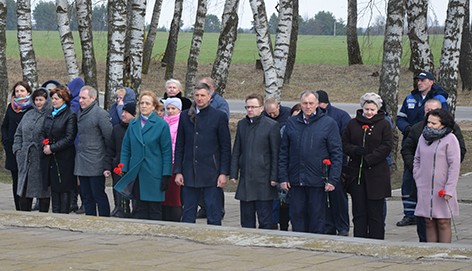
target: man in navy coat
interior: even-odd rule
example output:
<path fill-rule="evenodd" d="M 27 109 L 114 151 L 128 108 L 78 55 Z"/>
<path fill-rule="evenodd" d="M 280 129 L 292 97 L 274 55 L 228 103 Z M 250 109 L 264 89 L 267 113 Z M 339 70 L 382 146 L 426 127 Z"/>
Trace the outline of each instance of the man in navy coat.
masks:
<path fill-rule="evenodd" d="M 194 92 L 194 102 L 190 109 L 182 111 L 180 118 L 175 150 L 174 171 L 176 175 L 175 182 L 182 187 L 182 195 L 184 204 L 182 222 L 195 223 L 199 197 L 202 192 L 207 212 L 207 224 L 221 225 L 221 194 L 221 189 L 225 186 L 230 169 L 231 149 L 231 140 L 227 117 L 225 113 L 210 106 L 211 94 L 209 85 L 202 83 L 197 83 Z"/>

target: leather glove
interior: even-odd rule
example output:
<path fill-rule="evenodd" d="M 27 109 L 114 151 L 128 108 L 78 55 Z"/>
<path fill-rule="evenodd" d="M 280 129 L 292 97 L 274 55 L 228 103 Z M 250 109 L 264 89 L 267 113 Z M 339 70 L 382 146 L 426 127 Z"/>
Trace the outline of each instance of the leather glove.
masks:
<path fill-rule="evenodd" d="M 162 176 L 160 188 L 161 191 L 165 192 L 168 188 L 170 180 L 170 176 Z"/>
<path fill-rule="evenodd" d="M 359 157 L 364 155 L 367 154 L 367 149 L 366 151 L 365 147 L 363 147 L 359 146 L 354 149 L 354 153 L 356 156 L 360 156 Z"/>

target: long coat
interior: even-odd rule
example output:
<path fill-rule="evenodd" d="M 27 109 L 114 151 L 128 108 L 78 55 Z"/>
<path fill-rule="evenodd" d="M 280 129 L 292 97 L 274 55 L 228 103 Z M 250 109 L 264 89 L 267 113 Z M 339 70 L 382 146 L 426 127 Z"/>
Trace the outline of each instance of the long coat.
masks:
<path fill-rule="evenodd" d="M 2 143 L 5 151 L 6 156 L 5 163 L 5 169 L 12 171 L 17 171 L 18 168 L 15 155 L 13 153 L 12 148 L 14 141 L 14 136 L 17 128 L 20 122 L 27 111 L 18 113 L 13 110 L 11 104 L 8 104 L 7 108 L 1 128 L 2 139 Z"/>
<path fill-rule="evenodd" d="M 442 138 L 434 141 L 429 146 L 423 136 L 420 137 L 414 159 L 413 175 L 417 186 L 418 196 L 415 215 L 428 218 L 451 218 L 447 204 L 444 199 L 438 196 L 439 190 L 444 189 L 448 195 L 452 196 L 449 202 L 452 211 L 454 215 L 458 216 L 457 190 L 456 188 L 459 177 L 460 169 L 460 149 L 458 141 L 454 134 L 450 133 Z"/>
<path fill-rule="evenodd" d="M 54 154 L 48 155 L 42 154 L 41 167 L 43 170 L 43 184 L 45 187 L 50 186 L 52 192 L 68 192 L 75 188 L 77 184 L 77 179 L 73 172 L 74 168 L 75 148 L 74 141 L 77 134 L 77 115 L 68 107 L 61 111 L 53 118 L 51 114 L 52 110 L 49 110 L 44 122 L 42 133 L 42 140 L 48 138 L 51 151 Z"/>
<path fill-rule="evenodd" d="M 155 113 L 151 113 L 144 127 L 141 127 L 141 118 L 139 117 L 132 120 L 127 129 L 123 140 L 121 154 L 121 161 L 124 165 L 122 170 L 126 173 L 114 187 L 116 191 L 127 196 L 131 195 L 124 193 L 129 184 L 133 182 L 138 178 L 139 182 L 140 200 L 145 201 L 160 202 L 164 201 L 164 193 L 160 188 L 162 176 L 172 176 L 172 145 L 169 127 L 165 121 L 158 117 Z"/>
<path fill-rule="evenodd" d="M 201 109 L 198 114 L 189 114 L 189 110 L 185 110 L 181 113 L 177 136 L 174 165 L 174 173 L 179 173 L 183 174 L 184 180 L 184 185 L 188 187 L 199 188 L 216 186 L 218 177 L 221 174 L 228 175 L 230 170 L 231 150 L 231 141 L 228 123 L 228 119 L 225 113 L 210 106 Z M 193 106 L 190 110 L 194 110 Z"/>
<path fill-rule="evenodd" d="M 277 195 L 276 189 L 270 185 L 271 181 L 278 181 L 277 171 L 280 140 L 280 127 L 277 122 L 267 117 L 261 115 L 252 119 L 252 120 L 247 117 L 238 122 L 235 141 L 232 154 L 230 179 L 238 179 L 239 173 L 239 180 L 235 198 L 242 201 L 269 200 L 275 199 Z"/>
<path fill-rule="evenodd" d="M 16 131 L 13 147 L 12 146 L 13 152 L 16 156 L 18 167 L 18 188 L 16 192 L 19 196 L 24 196 L 28 198 L 47 198 L 51 196 L 47 186 L 43 186 L 42 177 L 42 168 L 40 165 L 40 159 L 42 155 L 42 140 L 41 133 L 46 114 L 47 114 L 46 103 L 42 109 L 35 108 L 27 112 L 22 119 Z"/>
<path fill-rule="evenodd" d="M 363 146 L 363 138 L 365 133 L 365 148 L 367 152 L 363 157 L 364 161 L 362 169 L 362 177 L 366 184 L 367 194 L 367 198 L 371 200 L 376 200 L 391 196 L 390 170 L 388 165 L 387 158 L 392 149 L 393 140 L 392 135 L 392 129 L 390 124 L 385 118 L 385 113 L 381 111 L 370 119 L 365 118 L 362 114 L 362 108 L 357 113 L 356 117 L 349 122 L 343 135 L 343 150 L 345 154 L 349 156 L 347 169 L 348 179 L 347 183 L 348 191 L 350 185 L 357 185 L 361 160 L 361 157 L 355 155 L 354 149 Z M 364 124 L 369 126 L 366 132 L 362 127 Z"/>
<path fill-rule="evenodd" d="M 74 174 L 78 176 L 101 176 L 105 170 L 111 170 L 112 157 L 111 152 L 112 141 L 111 140 L 113 127 L 110 120 L 108 112 L 101 108 L 95 100 L 90 106 L 80 111 L 77 117 L 78 135 L 77 151 L 76 153 Z"/>

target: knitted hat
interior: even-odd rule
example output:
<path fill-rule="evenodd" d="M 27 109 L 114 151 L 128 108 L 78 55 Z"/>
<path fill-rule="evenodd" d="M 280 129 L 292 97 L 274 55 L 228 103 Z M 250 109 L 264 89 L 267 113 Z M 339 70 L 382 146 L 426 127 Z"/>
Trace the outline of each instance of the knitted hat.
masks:
<path fill-rule="evenodd" d="M 318 101 L 324 103 L 329 103 L 329 101 L 328 94 L 323 90 L 317 90 L 316 92 L 318 95 Z"/>
<path fill-rule="evenodd" d="M 382 106 L 383 102 L 381 98 L 378 94 L 374 93 L 365 93 L 360 99 L 360 104 L 362 108 L 366 102 L 370 102 L 375 103 L 378 109 L 380 109 Z"/>
<path fill-rule="evenodd" d="M 180 110 L 182 110 L 182 103 L 180 99 L 178 98 L 166 98 L 168 99 L 164 100 L 164 108 L 166 109 L 168 105 L 172 105 L 176 107 Z"/>
<path fill-rule="evenodd" d="M 123 111 L 125 111 L 129 113 L 134 116 L 136 115 L 136 103 L 134 102 L 130 102 L 126 104 L 123 107 Z"/>

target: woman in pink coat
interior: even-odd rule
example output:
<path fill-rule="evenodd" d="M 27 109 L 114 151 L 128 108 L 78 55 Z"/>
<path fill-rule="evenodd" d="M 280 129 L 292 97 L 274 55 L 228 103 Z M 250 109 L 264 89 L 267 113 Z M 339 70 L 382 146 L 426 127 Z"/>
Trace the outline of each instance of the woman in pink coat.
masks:
<path fill-rule="evenodd" d="M 180 193 L 180 186 L 177 185 L 174 180 L 175 178 L 175 174 L 173 174 L 170 181 L 168 189 L 165 195 L 165 200 L 162 205 L 163 209 L 163 221 L 169 221 L 180 222 L 181 217 L 182 213 Z M 164 106 L 166 114 L 163 118 L 169 124 L 171 137 L 172 141 L 172 161 L 174 161 L 175 144 L 177 136 L 178 126 L 181 112 L 182 108 L 182 101 L 178 98 L 167 98 L 164 102 Z"/>
<path fill-rule="evenodd" d="M 413 173 L 418 191 L 418 200 L 415 212 L 416 216 L 424 217 L 426 224 L 426 236 L 427 242 L 435 242 L 450 243 L 452 234 L 451 231 L 451 211 L 454 216 L 459 215 L 456 188 L 459 176 L 460 168 L 460 149 L 458 141 L 452 131 L 454 124 L 454 120 L 451 114 L 447 111 L 443 109 L 437 109 L 427 113 L 425 120 L 426 124 L 418 143 L 414 159 L 414 164 Z M 443 189 L 446 193 L 441 198 L 438 192 Z"/>

